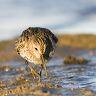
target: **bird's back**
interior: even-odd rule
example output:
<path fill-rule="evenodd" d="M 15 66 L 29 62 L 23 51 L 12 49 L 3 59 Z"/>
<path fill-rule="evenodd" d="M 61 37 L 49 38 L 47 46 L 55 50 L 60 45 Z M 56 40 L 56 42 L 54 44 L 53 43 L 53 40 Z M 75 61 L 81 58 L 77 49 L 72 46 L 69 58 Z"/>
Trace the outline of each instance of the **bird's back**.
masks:
<path fill-rule="evenodd" d="M 46 37 L 52 39 L 56 44 L 58 40 L 57 38 L 49 29 L 37 27 L 29 27 L 28 29 L 24 30 L 22 34 L 21 33 L 21 38 L 25 38 L 28 39 L 32 37 L 32 36 L 41 37 Z"/>

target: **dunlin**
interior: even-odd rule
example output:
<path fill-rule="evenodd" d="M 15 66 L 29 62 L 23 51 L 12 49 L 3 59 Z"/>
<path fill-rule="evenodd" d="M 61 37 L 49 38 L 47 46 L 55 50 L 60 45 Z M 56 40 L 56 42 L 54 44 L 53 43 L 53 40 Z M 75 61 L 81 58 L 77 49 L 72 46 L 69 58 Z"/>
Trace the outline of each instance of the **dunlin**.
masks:
<path fill-rule="evenodd" d="M 16 49 L 18 53 L 19 54 L 27 61 L 35 64 L 39 64 L 41 65 L 41 69 L 40 73 L 36 72 L 36 70 L 31 66 L 28 67 L 32 70 L 31 71 L 33 76 L 34 77 L 38 76 L 40 82 L 40 80 L 42 69 L 43 68 L 44 68 L 46 75 L 47 78 L 47 74 L 46 65 L 47 63 L 50 59 L 54 53 L 55 49 L 56 49 L 56 45 L 58 40 L 57 38 L 49 29 L 37 27 L 29 27 L 29 28 L 23 31 L 21 35 L 16 41 Z"/>

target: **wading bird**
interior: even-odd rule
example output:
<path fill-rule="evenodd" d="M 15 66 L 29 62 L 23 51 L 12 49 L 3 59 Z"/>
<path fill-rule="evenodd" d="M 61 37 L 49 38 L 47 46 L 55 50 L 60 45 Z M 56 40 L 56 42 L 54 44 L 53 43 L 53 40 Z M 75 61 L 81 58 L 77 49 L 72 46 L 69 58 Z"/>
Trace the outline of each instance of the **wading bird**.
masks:
<path fill-rule="evenodd" d="M 22 57 L 28 62 L 34 63 L 35 64 L 39 64 L 41 65 L 41 69 L 40 73 L 37 73 L 35 69 L 31 66 L 29 66 L 30 69 L 34 78 L 37 76 L 38 76 L 40 82 L 41 75 L 42 69 L 43 68 L 44 68 L 46 75 L 47 78 L 47 74 L 46 65 L 48 61 L 49 61 L 53 54 L 55 50 L 58 39 L 57 38 L 49 29 L 37 27 L 29 27 L 29 28 L 23 31 L 21 35 L 16 41 L 16 49 L 18 53 Z"/>

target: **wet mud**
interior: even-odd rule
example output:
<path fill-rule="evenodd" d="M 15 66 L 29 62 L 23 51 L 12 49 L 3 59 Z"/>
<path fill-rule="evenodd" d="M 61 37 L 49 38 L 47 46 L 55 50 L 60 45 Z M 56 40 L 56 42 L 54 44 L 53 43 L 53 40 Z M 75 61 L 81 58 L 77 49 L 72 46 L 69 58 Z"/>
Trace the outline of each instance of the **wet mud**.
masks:
<path fill-rule="evenodd" d="M 6 62 L 2 62 L 0 65 L 0 96 L 96 96 L 96 50 L 75 50 L 73 53 L 71 52 L 67 51 L 70 52 L 67 54 L 65 51 L 65 56 L 61 55 L 56 56 L 52 59 L 51 59 L 47 65 L 48 74 L 48 78 L 47 79 L 43 70 L 42 78 L 42 82 L 38 82 L 38 78 L 33 78 L 31 73 L 27 66 L 21 61 L 23 60 L 17 60 L 11 61 L 13 60 Z M 79 60 L 84 61 L 88 60 L 88 62 L 84 62 L 79 64 L 78 62 L 73 62 L 74 56 L 76 61 L 78 59 Z M 70 63 L 68 64 L 64 63 L 64 56 L 66 59 L 66 55 Z M 37 67 L 38 72 L 40 68 L 41 67 L 37 66 Z M 36 67 L 33 63 L 32 66 Z M 71 55 L 71 59 L 70 58 L 69 59 L 70 55 Z M 73 60 L 71 65 L 71 60 L 72 59 L 72 61 Z M 70 53 L 72 53 L 72 54 L 68 54 Z M 85 59 L 82 59 L 83 57 Z M 80 58 L 81 56 L 82 58 Z"/>

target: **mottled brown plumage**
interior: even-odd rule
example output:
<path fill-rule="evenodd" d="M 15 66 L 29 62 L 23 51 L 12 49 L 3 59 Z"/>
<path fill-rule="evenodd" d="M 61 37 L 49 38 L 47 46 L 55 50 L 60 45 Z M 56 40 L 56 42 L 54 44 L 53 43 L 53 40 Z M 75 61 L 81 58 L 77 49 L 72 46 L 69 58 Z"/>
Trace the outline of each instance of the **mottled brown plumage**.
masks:
<path fill-rule="evenodd" d="M 16 44 L 16 49 L 18 53 L 19 54 L 26 60 L 29 62 L 36 64 L 41 64 L 45 70 L 46 71 L 46 75 L 47 77 L 46 65 L 47 61 L 52 57 L 52 53 L 53 54 L 56 47 L 56 44 L 58 40 L 56 36 L 49 30 L 45 28 L 35 27 L 29 27 L 28 29 L 24 30 L 19 38 L 17 39 Z M 33 73 L 38 75 L 38 73 L 33 69 L 34 72 Z"/>

